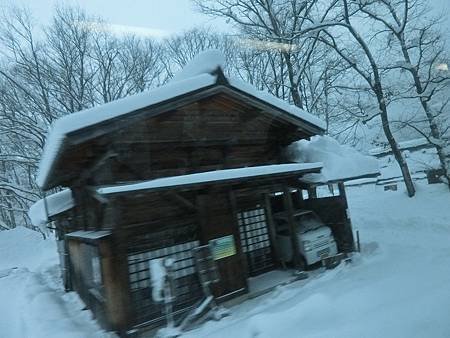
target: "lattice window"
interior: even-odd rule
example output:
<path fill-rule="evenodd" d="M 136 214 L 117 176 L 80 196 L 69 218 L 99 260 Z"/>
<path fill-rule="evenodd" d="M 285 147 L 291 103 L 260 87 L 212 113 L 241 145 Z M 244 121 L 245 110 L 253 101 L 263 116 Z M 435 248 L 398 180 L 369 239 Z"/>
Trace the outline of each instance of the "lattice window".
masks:
<path fill-rule="evenodd" d="M 132 299 L 135 306 L 139 322 L 154 319 L 162 316 L 160 305 L 154 303 L 151 294 L 151 279 L 149 265 L 150 260 L 158 258 L 170 258 L 174 259 L 174 268 L 175 290 L 176 299 L 174 309 L 181 309 L 194 303 L 201 295 L 201 288 L 196 274 L 195 265 L 192 253 L 193 248 L 199 246 L 199 240 L 189 242 L 145 252 L 128 255 L 129 277 Z"/>
<path fill-rule="evenodd" d="M 269 231 L 267 227 L 265 212 L 264 208 L 259 207 L 254 209 L 243 211 L 238 213 L 238 221 L 240 232 L 241 243 L 243 251 L 247 256 L 247 261 L 250 274 L 255 275 L 262 273 L 269 270 L 274 266 L 271 249 L 271 244 L 269 235 Z"/>

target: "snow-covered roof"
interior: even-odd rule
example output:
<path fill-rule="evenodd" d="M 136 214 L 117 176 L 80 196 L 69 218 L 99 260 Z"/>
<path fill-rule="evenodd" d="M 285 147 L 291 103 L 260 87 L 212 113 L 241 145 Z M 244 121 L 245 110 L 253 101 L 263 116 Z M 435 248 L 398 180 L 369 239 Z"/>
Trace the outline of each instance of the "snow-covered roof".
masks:
<path fill-rule="evenodd" d="M 416 138 L 418 139 L 407 140 L 409 141 L 398 142 L 398 145 L 401 150 L 405 150 L 413 148 L 422 147 L 426 146 L 433 147 L 430 143 L 426 138 Z M 384 154 L 388 154 L 388 153 L 392 152 L 390 145 L 387 145 L 383 147 L 374 148 L 370 150 L 369 149 L 369 154 L 373 156 Z"/>
<path fill-rule="evenodd" d="M 304 179 L 311 183 L 323 183 L 349 180 L 359 178 L 379 175 L 380 171 L 377 159 L 370 156 L 363 155 L 351 147 L 339 144 L 336 140 L 328 136 L 313 136 L 310 141 L 306 140 L 299 141 L 289 146 L 287 150 L 287 155 L 290 160 L 301 163 L 323 162 L 323 168 L 320 174 L 314 173 L 305 175 Z"/>
<path fill-rule="evenodd" d="M 40 162 L 38 175 L 36 180 L 37 184 L 41 187 L 45 186 L 46 181 L 62 145 L 63 141 L 67 135 L 78 130 L 100 123 L 104 121 L 119 117 L 144 108 L 196 90 L 210 86 L 214 84 L 216 80 L 214 76 L 207 74 L 202 74 L 191 78 L 159 87 L 149 92 L 144 92 L 114 101 L 89 109 L 65 116 L 55 121 L 52 125 L 51 130 L 46 141 L 42 157 Z"/>
<path fill-rule="evenodd" d="M 48 217 L 50 217 L 73 208 L 75 204 L 73 199 L 71 189 L 65 189 L 57 193 L 45 197 L 46 202 L 42 199 L 34 203 L 30 208 L 28 212 L 28 216 L 29 216 L 33 225 L 40 227 L 45 225 L 48 222 L 47 213 L 48 210 Z M 47 203 L 47 211 L 44 203 Z"/>
<path fill-rule="evenodd" d="M 143 190 L 151 190 L 163 188 L 176 187 L 210 183 L 234 181 L 238 179 L 259 177 L 297 172 L 302 172 L 307 173 L 320 171 L 322 167 L 322 163 L 303 163 L 299 164 L 286 164 L 270 165 L 220 170 L 184 175 L 161 178 L 137 183 L 104 187 L 98 188 L 97 192 L 104 195 L 129 192 Z"/>
<path fill-rule="evenodd" d="M 226 79 L 226 83 L 219 83 L 218 78 L 223 75 L 222 70 L 224 59 L 218 51 L 207 51 L 200 54 L 167 84 L 152 90 L 124 98 L 82 111 L 65 116 L 55 121 L 52 125 L 43 152 L 36 181 L 41 188 L 46 188 L 53 167 L 62 149 L 65 138 L 70 134 L 78 131 L 140 110 L 196 91 L 214 86 L 224 86 L 235 91 L 241 92 L 281 111 L 294 118 L 297 123 L 306 122 L 320 130 L 325 130 L 325 123 L 313 115 L 278 98 L 268 93 L 260 91 L 250 85 L 234 79 Z M 220 74 L 216 71 L 220 69 Z"/>

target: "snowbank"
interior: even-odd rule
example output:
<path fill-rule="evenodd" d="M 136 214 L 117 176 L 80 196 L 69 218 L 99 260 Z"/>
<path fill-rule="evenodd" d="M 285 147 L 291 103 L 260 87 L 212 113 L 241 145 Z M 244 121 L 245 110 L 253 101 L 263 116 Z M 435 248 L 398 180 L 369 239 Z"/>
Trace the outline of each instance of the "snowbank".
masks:
<path fill-rule="evenodd" d="M 11 338 L 61 338 L 104 338 L 112 336 L 101 330 L 93 319 L 90 311 L 83 311 L 85 306 L 75 293 L 66 293 L 63 288 L 61 279 L 55 240 L 51 239 L 44 240 L 41 234 L 23 227 L 18 227 L 7 231 L 0 231 L 0 337 Z"/>
<path fill-rule="evenodd" d="M 29 210 L 28 215 L 30 218 L 33 225 L 38 227 L 42 227 L 46 225 L 48 221 L 47 214 L 48 210 L 48 215 L 49 217 L 70 209 L 74 207 L 74 201 L 72 195 L 71 189 L 64 189 L 64 190 L 46 197 L 46 202 L 43 199 L 39 200 L 32 205 Z M 47 211 L 45 204 L 47 202 Z"/>
<path fill-rule="evenodd" d="M 301 163 L 322 162 L 323 168 L 320 174 L 311 174 L 305 175 L 305 179 L 311 182 L 318 183 L 325 183 L 331 181 L 343 181 L 364 176 L 373 176 L 379 174 L 379 167 L 377 159 L 372 157 L 363 155 L 349 146 L 341 145 L 334 139 L 328 136 L 313 136 L 310 141 L 306 140 L 299 141 L 289 146 L 287 150 L 288 159 L 292 161 Z"/>
<path fill-rule="evenodd" d="M 56 264 L 57 262 L 55 241 L 51 240 L 43 240 L 42 234 L 24 227 L 19 226 L 13 229 L 5 231 L 0 231 L 0 270 L 3 270 L 13 268 L 25 268 L 31 270 L 35 270 L 43 265 Z"/>

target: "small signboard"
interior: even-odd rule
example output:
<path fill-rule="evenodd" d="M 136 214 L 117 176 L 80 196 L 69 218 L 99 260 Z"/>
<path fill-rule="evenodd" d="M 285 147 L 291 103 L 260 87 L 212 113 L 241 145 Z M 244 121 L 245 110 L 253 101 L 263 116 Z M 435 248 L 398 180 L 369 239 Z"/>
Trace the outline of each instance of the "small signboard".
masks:
<path fill-rule="evenodd" d="M 236 253 L 236 249 L 233 235 L 230 235 L 226 236 L 210 240 L 209 243 L 213 257 L 214 260 L 218 260 L 224 258 L 235 255 Z"/>

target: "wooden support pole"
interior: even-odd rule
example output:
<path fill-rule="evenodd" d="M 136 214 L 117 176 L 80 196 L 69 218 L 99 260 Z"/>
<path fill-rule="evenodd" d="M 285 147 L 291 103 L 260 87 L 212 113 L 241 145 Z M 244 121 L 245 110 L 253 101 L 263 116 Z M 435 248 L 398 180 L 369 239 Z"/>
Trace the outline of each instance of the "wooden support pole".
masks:
<path fill-rule="evenodd" d="M 288 219 L 288 226 L 291 239 L 291 243 L 293 252 L 293 260 L 295 268 L 301 268 L 301 258 L 299 249 L 298 236 L 296 231 L 296 227 L 294 217 L 294 212 L 291 193 L 289 187 L 283 187 L 284 199 L 284 206 L 287 213 Z"/>
<path fill-rule="evenodd" d="M 280 252 L 276 238 L 276 232 L 275 225 L 273 219 L 272 209 L 271 204 L 271 199 L 270 194 L 266 193 L 264 195 L 265 204 L 266 220 L 269 231 L 270 240 L 272 248 L 274 261 L 278 263 L 278 264 L 282 263 L 280 259 L 280 255 L 279 252 Z"/>
<path fill-rule="evenodd" d="M 346 195 L 345 186 L 343 182 L 339 182 L 338 185 L 339 193 L 343 201 L 345 201 L 345 208 L 349 207 L 348 206 Z"/>
<path fill-rule="evenodd" d="M 245 276 L 244 281 L 245 279 L 245 285 L 244 287 L 247 293 L 249 289 L 248 283 L 249 271 L 247 259 L 246 255 L 243 250 L 242 246 L 241 241 L 238 217 L 238 207 L 236 195 L 232 188 L 230 189 L 228 195 L 230 203 L 232 213 L 234 221 L 234 228 L 233 232 L 237 240 L 236 247 L 242 263 L 242 268 L 244 271 Z"/>
<path fill-rule="evenodd" d="M 314 186 L 312 186 L 308 188 L 308 198 L 311 199 L 316 199 L 317 197 L 317 188 Z"/>

